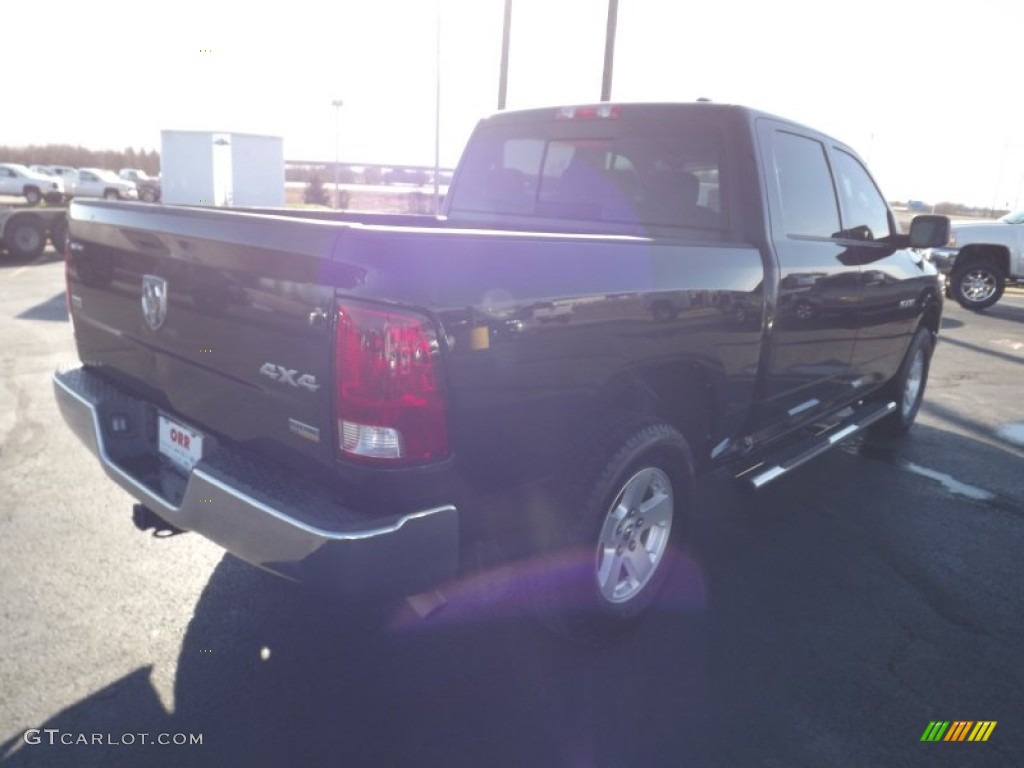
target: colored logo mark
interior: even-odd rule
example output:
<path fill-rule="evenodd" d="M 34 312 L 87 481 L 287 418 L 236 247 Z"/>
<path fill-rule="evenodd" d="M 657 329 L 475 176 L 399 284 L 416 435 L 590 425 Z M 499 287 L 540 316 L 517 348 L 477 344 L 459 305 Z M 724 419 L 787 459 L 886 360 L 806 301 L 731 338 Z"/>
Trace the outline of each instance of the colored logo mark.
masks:
<path fill-rule="evenodd" d="M 930 721 L 920 740 L 929 742 L 944 741 L 987 741 L 998 721 Z"/>

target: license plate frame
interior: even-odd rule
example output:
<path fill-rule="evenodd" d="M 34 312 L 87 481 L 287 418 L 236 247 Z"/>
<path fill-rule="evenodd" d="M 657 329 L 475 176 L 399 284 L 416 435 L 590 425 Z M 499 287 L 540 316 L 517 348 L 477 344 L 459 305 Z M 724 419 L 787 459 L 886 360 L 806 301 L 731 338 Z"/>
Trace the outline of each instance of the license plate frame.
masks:
<path fill-rule="evenodd" d="M 157 445 L 160 455 L 166 458 L 178 469 L 188 474 L 202 458 L 204 435 L 200 432 L 162 413 L 158 413 L 158 434 Z"/>

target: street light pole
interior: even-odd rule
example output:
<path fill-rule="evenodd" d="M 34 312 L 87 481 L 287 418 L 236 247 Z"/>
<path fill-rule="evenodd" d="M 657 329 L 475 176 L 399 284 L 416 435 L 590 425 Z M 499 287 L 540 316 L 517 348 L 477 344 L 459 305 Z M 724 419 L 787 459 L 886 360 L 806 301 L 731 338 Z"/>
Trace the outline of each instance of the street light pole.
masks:
<path fill-rule="evenodd" d="M 441 0 L 437 0 L 435 11 L 436 15 L 435 24 L 435 125 L 434 148 L 434 215 L 440 214 L 441 207 L 440 200 L 440 136 L 441 114 Z"/>
<path fill-rule="evenodd" d="M 506 106 L 508 72 L 511 22 L 512 14 L 512 0 L 505 0 L 503 23 L 502 41 L 499 78 L 498 110 L 504 110 Z"/>
<path fill-rule="evenodd" d="M 340 208 L 339 181 L 339 139 L 340 109 L 343 105 L 343 101 L 339 99 L 332 100 L 332 105 L 335 109 L 335 152 L 333 177 L 334 181 L 334 209 Z"/>
<path fill-rule="evenodd" d="M 611 94 L 615 39 L 616 35 L 618 0 L 609 0 L 608 7 L 603 76 L 601 90 L 601 102 L 610 101 Z"/>

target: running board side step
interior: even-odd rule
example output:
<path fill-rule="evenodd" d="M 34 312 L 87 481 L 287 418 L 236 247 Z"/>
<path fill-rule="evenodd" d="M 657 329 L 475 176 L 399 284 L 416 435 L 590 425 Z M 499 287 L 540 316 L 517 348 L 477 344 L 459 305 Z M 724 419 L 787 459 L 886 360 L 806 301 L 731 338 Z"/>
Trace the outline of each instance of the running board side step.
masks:
<path fill-rule="evenodd" d="M 760 464 L 741 473 L 735 478 L 751 490 L 757 490 L 827 451 L 842 441 L 856 434 L 895 411 L 897 407 L 894 401 L 863 406 L 842 422 L 828 432 L 801 441 L 768 462 Z"/>

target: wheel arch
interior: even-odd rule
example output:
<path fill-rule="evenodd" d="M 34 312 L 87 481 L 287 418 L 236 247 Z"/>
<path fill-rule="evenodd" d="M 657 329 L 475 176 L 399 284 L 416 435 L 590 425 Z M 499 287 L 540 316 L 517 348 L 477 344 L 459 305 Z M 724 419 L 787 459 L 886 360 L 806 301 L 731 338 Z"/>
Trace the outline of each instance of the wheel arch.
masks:
<path fill-rule="evenodd" d="M 936 336 L 939 332 L 942 310 L 942 299 L 937 292 L 930 288 L 923 292 L 921 299 L 921 304 L 922 310 L 919 325 L 930 330 L 933 336 Z"/>
<path fill-rule="evenodd" d="M 967 244 L 958 253 L 953 269 L 955 271 L 965 268 L 972 263 L 983 262 L 992 264 L 1002 270 L 1004 275 L 1009 274 L 1010 256 L 1009 247 L 995 244 Z"/>
<path fill-rule="evenodd" d="M 699 462 L 707 457 L 712 434 L 718 424 L 721 405 L 713 383 L 714 375 L 695 362 L 675 362 L 638 369 L 620 375 L 606 384 L 598 398 L 598 405 L 604 411 L 650 417 L 667 423 L 679 430 L 693 449 L 695 459 Z"/>

